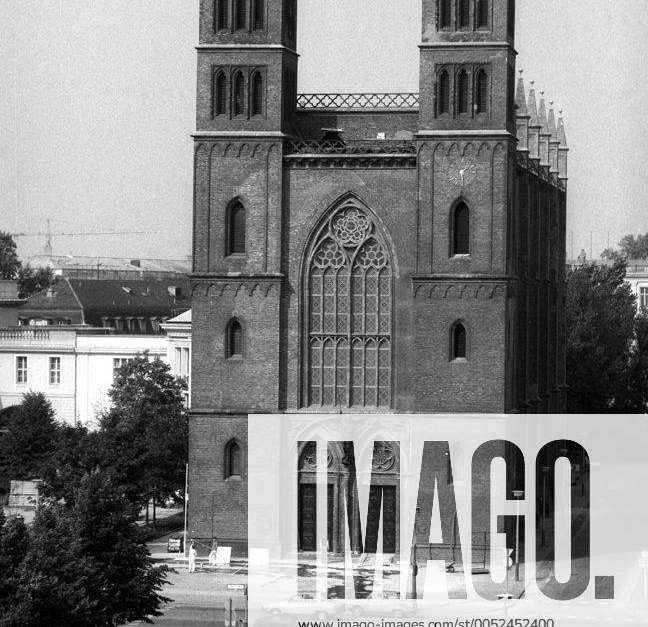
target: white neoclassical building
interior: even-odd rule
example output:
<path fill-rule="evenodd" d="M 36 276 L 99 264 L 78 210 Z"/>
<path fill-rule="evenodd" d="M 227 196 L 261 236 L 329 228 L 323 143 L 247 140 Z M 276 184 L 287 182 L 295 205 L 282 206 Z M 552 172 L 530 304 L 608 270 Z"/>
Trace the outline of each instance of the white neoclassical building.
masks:
<path fill-rule="evenodd" d="M 115 370 L 126 360 L 146 351 L 153 358 L 159 358 L 169 363 L 175 376 L 185 377 L 190 385 L 191 316 L 189 312 L 166 322 L 164 335 L 128 335 L 115 333 L 114 330 L 82 326 L 57 326 L 0 328 L 0 409 L 20 403 L 24 393 L 31 391 L 44 393 L 51 402 L 59 420 L 71 424 L 83 424 L 92 428 L 96 426 L 98 415 L 109 405 L 108 391 L 113 383 Z"/>

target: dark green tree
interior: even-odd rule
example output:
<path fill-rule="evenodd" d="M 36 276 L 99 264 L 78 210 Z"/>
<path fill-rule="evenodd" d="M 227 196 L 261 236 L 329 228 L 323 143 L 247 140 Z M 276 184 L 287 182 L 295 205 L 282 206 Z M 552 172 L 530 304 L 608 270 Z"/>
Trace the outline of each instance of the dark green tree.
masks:
<path fill-rule="evenodd" d="M 171 375 L 169 366 L 158 359 L 150 360 L 145 353 L 124 364 L 117 372 L 114 384 L 109 393 L 113 406 L 100 418 L 100 434 L 104 456 L 103 466 L 120 479 L 124 493 L 134 506 L 141 507 L 152 497 L 163 498 L 184 487 L 184 471 L 188 453 L 188 424 L 182 396 L 187 384 Z"/>
<path fill-rule="evenodd" d="M 100 435 L 95 431 L 90 431 L 84 426 L 59 425 L 54 449 L 51 455 L 44 461 L 42 476 L 44 483 L 41 489 L 43 495 L 70 503 L 74 503 L 75 491 L 83 477 L 101 468 L 103 461 Z"/>
<path fill-rule="evenodd" d="M 0 279 L 11 280 L 16 279 L 21 267 L 21 263 L 18 257 L 16 244 L 11 234 L 0 231 Z"/>
<path fill-rule="evenodd" d="M 19 565 L 15 569 L 15 592 L 6 603 L 0 625 L 32 625 L 108 627 L 138 620 L 150 621 L 149 616 L 159 616 L 161 605 L 169 600 L 160 594 L 166 579 L 167 568 L 154 566 L 136 527 L 129 518 L 129 512 L 120 492 L 106 474 L 97 472 L 83 476 L 79 484 L 72 504 L 59 501 L 49 501 L 40 506 L 28 535 L 26 550 Z"/>
<path fill-rule="evenodd" d="M 28 264 L 20 268 L 17 275 L 18 283 L 19 297 L 25 299 L 37 292 L 47 288 L 54 282 L 54 274 L 52 269 L 48 267 L 33 268 Z"/>
<path fill-rule="evenodd" d="M 628 259 L 648 259 L 648 233 L 635 236 L 631 234 L 625 236 L 619 243 L 622 256 Z"/>
<path fill-rule="evenodd" d="M 4 427 L 6 431 L 0 438 L 0 476 L 2 487 L 6 492 L 9 480 L 27 480 L 41 477 L 55 449 L 59 426 L 56 421 L 54 412 L 50 403 L 42 393 L 29 392 L 24 395 L 21 404 L 6 417 Z"/>
<path fill-rule="evenodd" d="M 27 527 L 22 518 L 12 518 L 7 522 L 0 506 L 0 625 L 3 625 L 3 617 L 7 615 L 12 602 L 16 597 L 19 584 L 19 570 L 27 551 L 29 541 Z"/>
<path fill-rule="evenodd" d="M 629 380 L 628 370 L 634 336 L 635 298 L 625 280 L 625 263 L 617 262 L 611 266 L 600 266 L 588 264 L 568 272 L 566 310 L 567 326 L 567 356 L 568 410 L 573 413 L 604 413 L 625 411 Z"/>

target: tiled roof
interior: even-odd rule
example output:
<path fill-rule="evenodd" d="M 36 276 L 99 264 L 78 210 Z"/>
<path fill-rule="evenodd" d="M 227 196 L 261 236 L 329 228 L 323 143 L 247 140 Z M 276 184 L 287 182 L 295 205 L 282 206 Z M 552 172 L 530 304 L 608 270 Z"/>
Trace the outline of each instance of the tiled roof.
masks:
<path fill-rule="evenodd" d="M 101 317 L 156 316 L 169 317 L 190 306 L 190 286 L 188 280 L 170 280 L 154 279 L 132 280 L 94 280 L 61 278 L 48 290 L 44 290 L 30 297 L 21 309 L 31 311 L 83 310 L 86 324 L 101 325 Z"/>

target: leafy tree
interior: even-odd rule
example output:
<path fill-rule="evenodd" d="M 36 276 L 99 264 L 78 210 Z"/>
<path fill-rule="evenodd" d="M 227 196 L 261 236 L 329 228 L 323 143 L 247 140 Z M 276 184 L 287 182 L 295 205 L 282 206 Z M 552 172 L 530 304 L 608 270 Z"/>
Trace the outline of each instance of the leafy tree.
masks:
<path fill-rule="evenodd" d="M 47 288 L 54 282 L 54 274 L 52 269 L 48 267 L 33 268 L 28 264 L 19 268 L 18 275 L 18 281 L 19 297 L 25 299 L 37 292 Z"/>
<path fill-rule="evenodd" d="M 21 267 L 21 263 L 18 257 L 16 244 L 11 234 L 0 231 L 0 279 L 11 280 L 16 278 Z"/>
<path fill-rule="evenodd" d="M 125 494 L 134 506 L 141 507 L 147 503 L 151 495 L 160 498 L 171 494 L 184 486 L 184 472 L 187 456 L 188 423 L 183 401 L 183 392 L 186 388 L 184 381 L 174 378 L 168 365 L 158 359 L 150 360 L 146 353 L 126 363 L 118 370 L 114 384 L 109 393 L 113 406 L 100 418 L 100 435 L 105 453 L 103 465 L 119 478 Z"/>
<path fill-rule="evenodd" d="M 623 255 L 618 251 L 611 248 L 606 248 L 601 254 L 601 258 L 605 260 L 620 261 L 624 259 Z"/>
<path fill-rule="evenodd" d="M 5 418 L 5 424 L 3 428 L 7 430 L 0 439 L 0 477 L 6 490 L 9 480 L 27 480 L 41 477 L 47 463 L 55 449 L 59 426 L 56 422 L 54 412 L 50 403 L 42 393 L 29 392 L 24 395 L 21 404 Z"/>
<path fill-rule="evenodd" d="M 43 495 L 70 503 L 74 502 L 76 488 L 84 476 L 93 472 L 101 467 L 103 457 L 101 448 L 100 435 L 96 432 L 89 432 L 86 427 L 82 426 L 59 425 L 56 442 L 53 452 L 44 462 L 42 476 L 44 483 L 41 489 Z"/>
<path fill-rule="evenodd" d="M 22 518 L 12 518 L 7 522 L 0 506 L 0 626 L 4 622 L 2 617 L 7 614 L 11 599 L 15 598 L 18 588 L 18 569 L 26 554 L 28 543 L 28 530 Z"/>
<path fill-rule="evenodd" d="M 53 500 L 40 507 L 26 538 L 20 543 L 26 547 L 17 567 L 14 560 L 5 559 L 10 563 L 14 593 L 5 600 L 0 625 L 13 626 L 32 625 L 108 627 L 138 620 L 150 621 L 149 616 L 159 616 L 161 605 L 170 600 L 160 595 L 168 570 L 165 566 L 154 567 L 145 545 L 141 542 L 138 530 L 128 516 L 128 511 L 119 491 L 107 475 L 98 472 L 82 477 L 72 504 Z M 0 551 L 4 546 L 0 538 Z"/>
<path fill-rule="evenodd" d="M 648 233 L 635 236 L 631 234 L 626 236 L 618 243 L 621 250 L 621 254 L 628 259 L 648 259 Z"/>
<path fill-rule="evenodd" d="M 625 280 L 625 263 L 617 262 L 611 266 L 600 266 L 587 264 L 571 271 L 567 280 L 567 369 L 569 390 L 568 406 L 569 412 L 584 413 L 603 413 L 625 411 L 629 377 L 628 368 L 634 336 L 635 298 Z"/>

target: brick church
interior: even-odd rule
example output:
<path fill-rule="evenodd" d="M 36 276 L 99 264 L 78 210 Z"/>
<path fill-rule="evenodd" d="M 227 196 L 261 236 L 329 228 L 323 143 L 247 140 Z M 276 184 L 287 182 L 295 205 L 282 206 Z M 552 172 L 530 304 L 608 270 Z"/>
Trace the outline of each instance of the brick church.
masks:
<path fill-rule="evenodd" d="M 567 148 L 562 119 L 516 77 L 514 40 L 515 0 L 422 0 L 422 39 L 420 47 L 420 93 L 298 94 L 297 0 L 200 0 L 194 219 L 192 411 L 190 421 L 189 536 L 233 543 L 246 539 L 246 463 L 247 415 L 253 413 L 366 413 L 507 412 L 544 413 L 563 411 L 565 394 L 564 302 Z M 303 509 L 299 549 L 315 548 L 308 521 L 313 487 L 306 482 L 298 501 Z M 304 450 L 304 473 L 312 460 Z"/>

